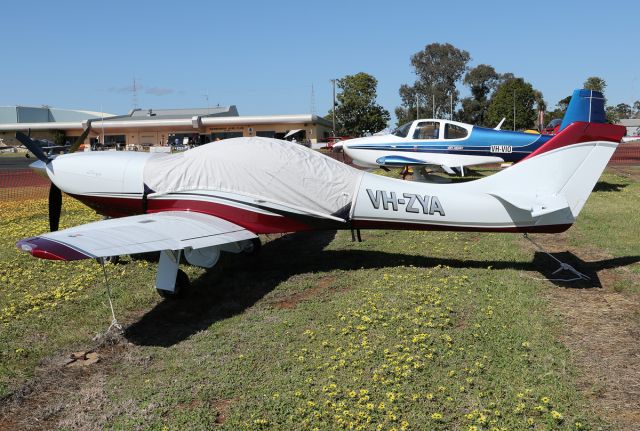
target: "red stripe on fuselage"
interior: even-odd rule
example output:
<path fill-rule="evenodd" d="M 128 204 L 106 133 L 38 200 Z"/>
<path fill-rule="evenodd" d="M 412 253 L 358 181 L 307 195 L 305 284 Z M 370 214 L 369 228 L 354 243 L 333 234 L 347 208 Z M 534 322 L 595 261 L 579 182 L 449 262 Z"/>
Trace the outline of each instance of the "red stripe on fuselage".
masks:
<path fill-rule="evenodd" d="M 313 230 L 317 227 L 290 217 L 266 214 L 252 211 L 228 205 L 207 201 L 184 199 L 147 199 L 147 213 L 154 213 L 166 211 L 190 211 L 202 213 L 218 217 L 243 227 L 257 234 L 280 233 Z M 126 198 L 80 195 L 71 195 L 104 216 L 117 217 L 142 214 L 142 199 L 130 199 Z"/>
<path fill-rule="evenodd" d="M 215 202 L 184 199 L 148 199 L 148 212 L 153 213 L 167 211 L 193 211 L 218 217 L 243 227 L 257 234 L 280 233 L 326 229 L 326 225 L 320 227 L 297 220 L 290 217 L 265 214 Z M 351 220 L 351 225 L 336 224 L 335 228 L 380 229 L 438 231 L 448 231 L 534 233 L 559 233 L 567 230 L 572 224 L 501 227 L 475 227 L 451 226 L 430 224 L 388 221 L 360 220 Z M 134 199 L 94 196 L 74 195 L 72 196 L 94 209 L 101 214 L 113 217 L 118 217 L 142 213 L 142 199 Z"/>
<path fill-rule="evenodd" d="M 143 202 L 141 198 L 133 198 L 111 197 L 71 194 L 69 195 L 96 211 L 98 213 L 105 216 L 116 218 L 141 214 L 143 213 Z"/>

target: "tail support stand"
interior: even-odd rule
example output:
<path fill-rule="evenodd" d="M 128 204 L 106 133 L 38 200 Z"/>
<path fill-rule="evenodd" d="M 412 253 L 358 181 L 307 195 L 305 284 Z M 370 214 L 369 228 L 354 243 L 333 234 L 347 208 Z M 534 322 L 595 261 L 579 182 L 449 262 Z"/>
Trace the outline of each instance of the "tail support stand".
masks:
<path fill-rule="evenodd" d="M 356 236 L 357 234 L 357 242 L 362 242 L 361 236 L 360 229 L 351 229 L 352 241 L 353 242 L 355 242 L 356 240 Z"/>
<path fill-rule="evenodd" d="M 552 273 L 553 276 L 561 271 L 568 271 L 576 276 L 570 279 L 547 279 L 550 281 L 559 281 L 568 282 L 582 280 L 587 281 L 591 280 L 589 276 L 580 272 L 570 265 L 561 261 L 551 254 L 545 250 L 538 244 L 529 237 L 527 233 L 523 233 L 524 238 L 531 242 L 536 248 L 551 258 L 559 264 L 559 268 Z"/>
<path fill-rule="evenodd" d="M 118 322 L 116 318 L 111 296 L 111 290 L 109 285 L 106 271 L 105 262 L 104 258 L 97 258 L 102 267 L 104 276 L 105 284 L 106 289 L 109 303 L 112 316 L 112 320 L 110 325 L 106 332 L 106 334 L 110 333 L 114 328 L 117 333 L 122 333 L 123 329 L 122 327 Z"/>

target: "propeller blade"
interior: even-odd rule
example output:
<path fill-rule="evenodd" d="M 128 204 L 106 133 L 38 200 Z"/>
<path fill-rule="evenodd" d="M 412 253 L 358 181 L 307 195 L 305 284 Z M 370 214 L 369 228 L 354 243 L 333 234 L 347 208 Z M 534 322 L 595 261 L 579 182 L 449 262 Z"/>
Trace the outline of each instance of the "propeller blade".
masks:
<path fill-rule="evenodd" d="M 79 146 L 84 142 L 88 135 L 91 129 L 91 123 L 89 123 L 86 128 L 83 132 L 71 146 L 68 151 L 68 153 L 72 153 L 78 150 Z"/>
<path fill-rule="evenodd" d="M 52 183 L 50 187 L 49 194 L 49 200 L 48 204 L 49 208 L 49 222 L 51 231 L 57 231 L 59 227 L 59 222 L 61 213 L 62 201 L 62 192 L 56 185 Z"/>
<path fill-rule="evenodd" d="M 16 132 L 16 139 L 19 141 L 40 160 L 47 164 L 52 160 L 44 152 L 38 142 L 38 141 L 33 139 L 21 132 Z"/>

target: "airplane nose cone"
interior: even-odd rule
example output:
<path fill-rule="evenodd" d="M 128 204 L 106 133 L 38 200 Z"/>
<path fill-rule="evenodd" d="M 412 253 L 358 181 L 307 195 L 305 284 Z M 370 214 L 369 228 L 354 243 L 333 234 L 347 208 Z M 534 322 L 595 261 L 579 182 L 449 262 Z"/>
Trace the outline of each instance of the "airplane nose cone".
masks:
<path fill-rule="evenodd" d="M 42 176 L 48 179 L 47 170 L 47 166 L 43 161 L 39 160 L 37 160 L 29 165 L 29 166 L 33 171 Z"/>

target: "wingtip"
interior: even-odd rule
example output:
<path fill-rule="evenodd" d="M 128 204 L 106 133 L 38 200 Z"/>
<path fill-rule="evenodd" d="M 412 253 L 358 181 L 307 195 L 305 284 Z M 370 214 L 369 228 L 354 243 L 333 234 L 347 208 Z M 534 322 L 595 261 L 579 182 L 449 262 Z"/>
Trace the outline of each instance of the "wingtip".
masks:
<path fill-rule="evenodd" d="M 16 247 L 21 251 L 29 253 L 33 256 L 41 259 L 69 261 L 91 258 L 91 257 L 67 245 L 41 237 L 32 237 L 21 240 L 16 243 Z"/>

